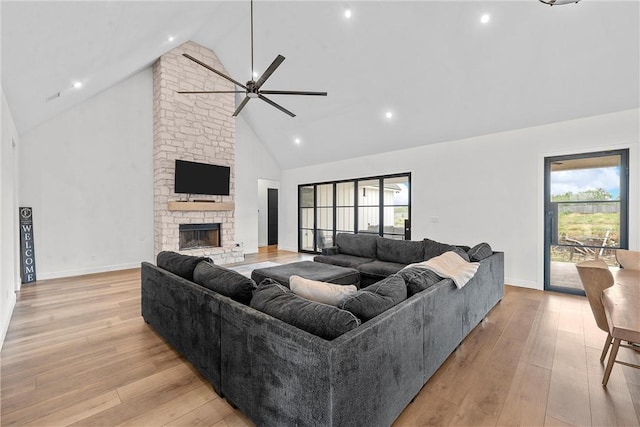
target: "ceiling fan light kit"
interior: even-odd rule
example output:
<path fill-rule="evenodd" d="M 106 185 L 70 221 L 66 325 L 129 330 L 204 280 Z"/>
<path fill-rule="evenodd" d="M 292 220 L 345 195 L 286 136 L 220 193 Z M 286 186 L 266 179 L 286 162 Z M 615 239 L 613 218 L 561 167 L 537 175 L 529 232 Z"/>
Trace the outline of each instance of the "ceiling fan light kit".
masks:
<path fill-rule="evenodd" d="M 577 3 L 582 0 L 539 0 L 540 2 L 551 6 L 558 5 L 563 5 L 573 3 Z"/>
<path fill-rule="evenodd" d="M 286 58 L 279 54 L 271 64 L 257 80 L 253 80 L 255 77 L 253 54 L 253 0 L 251 2 L 251 80 L 247 81 L 244 85 L 223 73 L 202 62 L 196 58 L 188 54 L 183 54 L 183 56 L 227 80 L 244 89 L 243 91 L 238 90 L 230 91 L 178 91 L 178 93 L 185 94 L 200 94 L 223 93 L 245 93 L 245 97 L 233 113 L 234 117 L 238 115 L 250 99 L 258 98 L 269 104 L 292 117 L 296 115 L 263 95 L 298 95 L 327 96 L 327 92 L 295 91 L 271 90 L 262 90 L 261 87 Z"/>

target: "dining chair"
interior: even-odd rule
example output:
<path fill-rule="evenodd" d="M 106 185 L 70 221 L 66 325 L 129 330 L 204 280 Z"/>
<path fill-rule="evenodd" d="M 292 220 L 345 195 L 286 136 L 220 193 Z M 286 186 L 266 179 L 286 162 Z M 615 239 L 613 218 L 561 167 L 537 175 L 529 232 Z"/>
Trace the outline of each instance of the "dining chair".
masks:
<path fill-rule="evenodd" d="M 640 270 L 640 251 L 633 251 L 622 249 L 617 249 L 615 253 L 617 262 L 622 268 L 627 269 L 636 270 Z"/>
<path fill-rule="evenodd" d="M 610 332 L 601 297 L 603 290 L 610 287 L 614 284 L 614 278 L 607 265 L 603 260 L 587 260 L 576 265 L 580 278 L 597 325 L 602 330 L 608 333 L 601 356 L 600 362 L 603 362 L 610 347 L 613 339 Z"/>

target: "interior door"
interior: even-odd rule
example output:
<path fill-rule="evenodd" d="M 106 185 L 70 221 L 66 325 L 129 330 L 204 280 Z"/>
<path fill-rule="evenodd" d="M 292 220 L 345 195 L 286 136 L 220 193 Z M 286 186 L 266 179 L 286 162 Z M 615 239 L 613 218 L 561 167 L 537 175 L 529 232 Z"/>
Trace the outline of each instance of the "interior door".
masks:
<path fill-rule="evenodd" d="M 268 237 L 268 245 L 278 245 L 278 189 L 268 188 L 267 211 L 267 217 L 268 229 L 267 233 Z"/>
<path fill-rule="evenodd" d="M 575 264 L 589 259 L 600 259 L 613 266 L 617 265 L 615 259 L 615 248 L 628 248 L 628 150 L 611 151 L 552 157 L 545 158 L 545 289 L 570 293 L 585 294 Z"/>

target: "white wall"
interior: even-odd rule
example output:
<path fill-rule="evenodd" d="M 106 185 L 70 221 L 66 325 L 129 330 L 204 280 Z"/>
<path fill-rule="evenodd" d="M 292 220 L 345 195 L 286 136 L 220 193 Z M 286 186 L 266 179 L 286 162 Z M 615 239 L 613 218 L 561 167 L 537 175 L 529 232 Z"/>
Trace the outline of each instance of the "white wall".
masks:
<path fill-rule="evenodd" d="M 631 249 L 640 249 L 640 190 L 638 142 L 640 132 L 639 109 L 438 144 L 302 168 L 282 171 L 281 184 L 281 224 L 279 240 L 281 249 L 297 250 L 297 185 L 316 182 L 412 171 L 412 235 L 415 240 L 425 237 L 448 243 L 473 245 L 483 241 L 489 242 L 494 249 L 505 252 L 505 279 L 508 284 L 543 289 L 543 160 L 545 156 L 595 151 L 617 148 L 630 148 L 630 213 L 629 243 Z"/>
<path fill-rule="evenodd" d="M 142 261 L 153 259 L 153 234 L 152 73 L 150 68 L 135 75 L 84 103 L 62 114 L 21 136 L 20 171 L 20 205 L 33 207 L 35 247 L 38 280 L 135 267 Z"/>
<path fill-rule="evenodd" d="M 17 153 L 19 140 L 17 131 L 9 107 L 5 98 L 3 90 L 0 90 L 1 129 L 0 144 L 0 183 L 2 196 L 0 200 L 0 349 L 2 346 L 16 301 L 15 291 L 20 290 L 19 242 L 18 219 L 17 178 Z"/>
<path fill-rule="evenodd" d="M 236 226 L 236 241 L 243 244 L 245 254 L 258 253 L 258 247 L 266 244 L 266 233 L 263 239 L 259 238 L 259 222 L 264 215 L 266 219 L 266 189 L 261 189 L 261 183 L 265 180 L 273 182 L 277 185 L 281 172 L 279 167 L 257 136 L 242 117 L 236 117 L 236 169 L 235 173 L 236 187 L 236 210 L 235 214 Z"/>

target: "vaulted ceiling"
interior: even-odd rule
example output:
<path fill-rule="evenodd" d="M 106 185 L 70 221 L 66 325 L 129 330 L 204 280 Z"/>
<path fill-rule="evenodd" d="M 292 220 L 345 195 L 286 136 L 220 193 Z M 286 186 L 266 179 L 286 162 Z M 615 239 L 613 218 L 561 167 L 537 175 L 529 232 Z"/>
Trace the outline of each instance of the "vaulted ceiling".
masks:
<path fill-rule="evenodd" d="M 260 74 L 279 53 L 287 58 L 263 87 L 267 89 L 328 91 L 328 97 L 271 96 L 273 100 L 298 114 L 294 119 L 258 100 L 252 100 L 241 113 L 283 169 L 574 119 L 640 107 L 640 10 L 638 1 L 584 0 L 577 4 L 549 7 L 535 0 L 489 1 L 258 1 L 254 3 L 255 67 Z M 59 2 L 4 1 L 0 3 L 2 42 L 1 83 L 19 131 L 23 133 L 151 65 L 162 54 L 188 39 L 214 50 L 232 77 L 242 83 L 250 78 L 249 1 L 115 1 Z M 490 14 L 489 23 L 480 23 L 483 14 Z M 84 83 L 81 89 L 72 88 L 74 80 Z M 345 8 L 351 8 L 352 18 L 344 17 Z"/>

